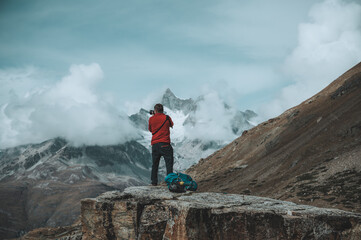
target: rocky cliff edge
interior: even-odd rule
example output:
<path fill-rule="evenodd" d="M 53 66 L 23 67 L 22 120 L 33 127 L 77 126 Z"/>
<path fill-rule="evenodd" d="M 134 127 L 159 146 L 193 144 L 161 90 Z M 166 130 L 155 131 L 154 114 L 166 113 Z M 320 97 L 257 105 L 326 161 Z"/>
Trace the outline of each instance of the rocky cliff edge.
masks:
<path fill-rule="evenodd" d="M 165 187 L 131 187 L 122 192 L 113 191 L 105 193 L 96 198 L 82 199 L 81 206 L 82 239 L 228 239 L 361 239 L 361 215 L 336 209 L 329 209 L 303 205 L 268 198 L 233 194 L 188 192 L 183 194 L 172 193 Z"/>

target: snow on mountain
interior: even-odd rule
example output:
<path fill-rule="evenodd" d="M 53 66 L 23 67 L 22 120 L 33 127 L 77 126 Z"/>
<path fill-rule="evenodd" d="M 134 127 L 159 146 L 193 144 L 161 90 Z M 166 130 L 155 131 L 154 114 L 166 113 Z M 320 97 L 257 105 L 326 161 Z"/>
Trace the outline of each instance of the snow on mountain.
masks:
<path fill-rule="evenodd" d="M 232 108 L 221 100 L 218 95 L 213 93 L 199 97 L 195 100 L 191 99 L 183 99 L 177 98 L 171 90 L 168 88 L 161 98 L 161 103 L 163 104 L 165 113 L 171 117 L 174 123 L 174 128 L 171 129 L 171 139 L 174 150 L 175 161 L 174 165 L 174 169 L 178 171 L 182 171 L 197 163 L 200 159 L 208 156 L 242 134 L 242 132 L 254 126 L 250 120 L 258 115 L 249 109 L 244 112 Z M 132 122 L 141 131 L 141 138 L 137 141 L 151 151 L 151 147 L 150 143 L 152 135 L 148 130 L 149 110 L 141 109 L 138 113 L 134 114 L 129 117 Z M 164 171 L 165 167 L 161 166 L 159 170 Z M 161 160 L 161 165 L 165 163 Z"/>
<path fill-rule="evenodd" d="M 123 184 L 129 181 L 123 182 L 118 179 L 123 179 L 131 180 L 131 182 L 140 184 L 147 181 L 151 165 L 150 154 L 143 146 L 134 141 L 120 145 L 102 146 L 88 146 L 76 147 L 69 145 L 65 140 L 58 138 L 37 144 L 30 144 L 2 150 L 0 154 L 0 182 L 24 180 L 30 179 L 37 180 L 46 180 L 72 183 L 77 180 L 86 178 L 94 180 L 110 185 L 114 185 L 114 181 Z"/>
<path fill-rule="evenodd" d="M 194 102 L 191 98 L 189 99 L 185 99 L 185 100 L 177 98 L 172 91 L 168 88 L 163 95 L 161 103 L 166 107 L 174 111 L 180 110 L 181 111 L 185 114 L 187 114 L 196 110 L 197 106 L 196 102 Z"/>

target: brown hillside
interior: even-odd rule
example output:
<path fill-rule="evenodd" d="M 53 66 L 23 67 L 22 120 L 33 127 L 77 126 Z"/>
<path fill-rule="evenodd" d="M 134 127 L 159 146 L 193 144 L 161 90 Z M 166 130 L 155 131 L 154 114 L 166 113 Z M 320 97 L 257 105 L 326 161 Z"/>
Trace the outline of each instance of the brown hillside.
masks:
<path fill-rule="evenodd" d="M 361 63 L 360 63 L 345 73 L 316 95 L 297 106 L 288 110 L 278 117 L 262 123 L 248 131 L 228 145 L 192 167 L 186 171 L 198 181 L 200 191 L 207 191 L 248 194 L 273 198 L 324 207 L 332 207 L 361 212 Z"/>

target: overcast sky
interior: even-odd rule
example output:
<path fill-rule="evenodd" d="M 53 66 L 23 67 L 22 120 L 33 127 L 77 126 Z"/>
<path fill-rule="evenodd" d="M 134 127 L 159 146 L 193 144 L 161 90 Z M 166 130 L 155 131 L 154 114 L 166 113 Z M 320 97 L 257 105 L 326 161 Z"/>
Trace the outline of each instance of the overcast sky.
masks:
<path fill-rule="evenodd" d="M 343 0 L 272 0 L 257 0 L 247 1 L 225 0 L 220 1 L 212 0 L 176 1 L 166 0 L 129 0 L 113 1 L 77 0 L 39 1 L 1 0 L 0 8 L 0 106 L 12 104 L 34 106 L 34 93 L 38 98 L 37 103 L 49 100 L 49 91 L 60 91 L 63 100 L 69 91 L 74 95 L 81 94 L 74 101 L 92 103 L 94 99 L 100 99 L 116 109 L 128 113 L 138 111 L 137 107 L 149 103 L 146 107 L 154 105 L 154 99 L 168 87 L 180 98 L 195 97 L 215 91 L 228 103 L 241 110 L 252 109 L 265 119 L 272 117 L 310 97 L 361 60 L 361 7 L 359 1 Z M 10 113 L 3 113 L 2 121 L 11 121 Z M 75 86 L 68 83 L 68 79 L 75 79 Z"/>

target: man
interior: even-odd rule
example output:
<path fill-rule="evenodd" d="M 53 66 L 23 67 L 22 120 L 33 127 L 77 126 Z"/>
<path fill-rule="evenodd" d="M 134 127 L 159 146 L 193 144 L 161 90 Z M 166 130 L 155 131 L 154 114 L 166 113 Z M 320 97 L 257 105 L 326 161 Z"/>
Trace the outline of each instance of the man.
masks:
<path fill-rule="evenodd" d="M 174 160 L 173 155 L 173 149 L 170 143 L 170 132 L 169 128 L 174 126 L 171 118 L 163 113 L 163 104 L 156 104 L 154 107 L 154 111 L 153 116 L 150 116 L 148 130 L 153 134 L 151 142 L 152 148 L 152 160 L 153 160 L 151 176 L 151 184 L 155 187 L 158 183 L 158 171 L 159 163 L 161 156 L 163 156 L 166 164 L 167 175 L 173 172 L 173 164 Z"/>

